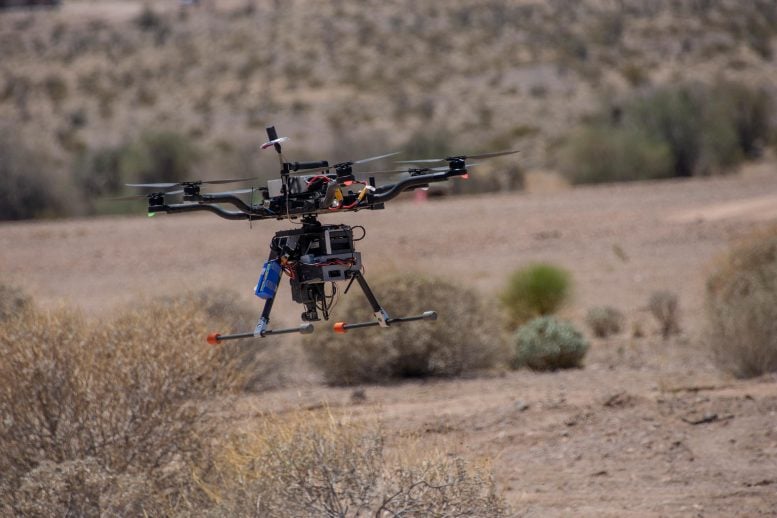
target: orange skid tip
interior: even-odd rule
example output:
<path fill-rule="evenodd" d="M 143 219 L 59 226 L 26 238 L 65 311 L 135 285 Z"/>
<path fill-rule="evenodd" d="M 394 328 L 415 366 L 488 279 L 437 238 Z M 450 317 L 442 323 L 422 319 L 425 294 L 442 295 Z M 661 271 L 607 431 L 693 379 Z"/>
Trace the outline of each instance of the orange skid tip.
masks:
<path fill-rule="evenodd" d="M 211 333 L 207 336 L 207 340 L 208 344 L 213 345 L 217 345 L 221 343 L 220 336 L 222 336 L 218 333 L 214 332 L 215 333 Z"/>
<path fill-rule="evenodd" d="M 344 326 L 347 324 L 344 322 L 338 322 L 334 324 L 333 328 L 334 332 L 342 334 L 345 334 L 347 331 Z"/>
<path fill-rule="evenodd" d="M 470 174 L 466 173 L 460 177 L 463 179 L 469 179 L 469 175 Z"/>

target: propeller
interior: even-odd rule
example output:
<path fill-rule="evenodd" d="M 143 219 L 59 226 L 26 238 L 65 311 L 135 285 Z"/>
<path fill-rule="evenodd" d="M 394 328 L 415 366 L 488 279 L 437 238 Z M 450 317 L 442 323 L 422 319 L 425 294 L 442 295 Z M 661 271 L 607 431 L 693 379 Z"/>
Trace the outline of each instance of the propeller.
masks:
<path fill-rule="evenodd" d="M 281 137 L 266 142 L 262 144 L 259 148 L 263 150 L 289 140 L 289 137 Z"/>
<path fill-rule="evenodd" d="M 164 189 L 185 186 L 190 186 L 206 184 L 219 184 L 236 183 L 256 180 L 259 178 L 253 177 L 248 178 L 231 179 L 217 180 L 197 180 L 193 181 L 171 182 L 152 183 L 134 184 L 124 184 L 129 187 L 148 188 Z"/>
<path fill-rule="evenodd" d="M 255 192 L 258 190 L 253 188 L 243 189 L 230 191 L 211 193 L 204 193 L 211 196 L 234 195 L 249 193 Z"/>
<path fill-rule="evenodd" d="M 403 161 L 399 161 L 396 163 L 406 163 L 410 164 L 419 163 L 432 163 L 457 160 L 478 159 L 482 159 L 513 154 L 520 152 L 520 150 L 507 150 L 509 151 L 504 151 L 480 154 L 476 155 L 470 155 L 450 156 L 445 158 L 429 159 L 423 159 Z"/>
<path fill-rule="evenodd" d="M 372 175 L 389 174 L 393 174 L 410 173 L 411 175 L 416 174 L 422 174 L 430 172 L 441 172 L 450 170 L 449 166 L 430 167 L 418 168 L 409 168 L 393 170 L 372 171 L 366 172 L 359 172 L 355 174 L 368 176 Z M 474 164 L 467 164 L 466 168 L 474 167 L 480 165 L 478 162 Z"/>
<path fill-rule="evenodd" d="M 139 199 L 150 199 L 154 197 L 165 196 L 180 194 L 184 192 L 183 190 L 175 190 L 177 191 L 161 192 L 155 192 L 146 194 L 132 195 L 117 197 L 109 198 L 110 200 L 115 201 L 125 201 Z"/>
<path fill-rule="evenodd" d="M 336 170 L 340 168 L 353 166 L 354 165 L 366 163 L 397 155 L 400 152 L 393 152 L 387 154 L 376 156 L 366 158 L 354 161 L 348 161 L 335 164 L 325 167 L 310 170 L 298 171 L 292 173 L 304 174 L 308 175 L 328 171 L 332 169 Z"/>

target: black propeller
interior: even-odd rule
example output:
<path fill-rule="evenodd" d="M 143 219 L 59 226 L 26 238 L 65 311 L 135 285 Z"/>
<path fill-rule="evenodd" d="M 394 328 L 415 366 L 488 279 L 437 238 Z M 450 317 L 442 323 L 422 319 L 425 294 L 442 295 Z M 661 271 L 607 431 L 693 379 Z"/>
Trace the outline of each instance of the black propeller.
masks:
<path fill-rule="evenodd" d="M 423 159 L 403 161 L 400 161 L 396 163 L 406 163 L 410 164 L 419 163 L 431 163 L 449 161 L 473 159 L 482 159 L 513 154 L 520 152 L 520 150 L 510 150 L 508 151 L 494 152 L 475 155 L 468 155 L 450 156 L 445 158 L 429 159 Z"/>
<path fill-rule="evenodd" d="M 438 172 L 451 170 L 449 166 L 430 167 L 418 168 L 409 168 L 393 170 L 372 171 L 366 172 L 359 172 L 355 174 L 363 176 L 386 174 L 396 174 L 407 173 L 414 175 Z M 467 168 L 478 166 L 480 164 L 476 163 L 474 164 L 467 164 Z"/>
<path fill-rule="evenodd" d="M 231 179 L 217 180 L 198 180 L 192 181 L 151 183 L 135 184 L 125 184 L 129 187 L 150 188 L 163 189 L 186 186 L 197 186 L 205 184 L 222 184 L 243 182 L 255 180 L 259 178 L 252 177 L 248 178 Z"/>
<path fill-rule="evenodd" d="M 400 152 L 393 152 L 387 154 L 366 158 L 354 161 L 348 161 L 335 164 L 325 167 L 310 170 L 300 171 L 296 171 L 296 173 L 311 174 L 328 171 L 332 169 L 336 170 L 349 167 L 356 165 L 378 160 L 397 155 Z"/>
<path fill-rule="evenodd" d="M 123 201 L 139 199 L 149 199 L 157 197 L 162 197 L 172 195 L 180 194 L 184 192 L 183 190 L 175 190 L 177 191 L 161 192 L 155 192 L 146 194 L 132 195 L 117 197 L 110 198 L 110 200 L 117 201 Z"/>

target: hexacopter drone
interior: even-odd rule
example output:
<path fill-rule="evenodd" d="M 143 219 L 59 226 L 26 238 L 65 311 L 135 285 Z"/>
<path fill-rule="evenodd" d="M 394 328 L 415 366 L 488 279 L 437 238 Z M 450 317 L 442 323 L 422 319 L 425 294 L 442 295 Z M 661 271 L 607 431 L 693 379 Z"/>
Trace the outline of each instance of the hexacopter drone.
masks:
<path fill-rule="evenodd" d="M 334 326 L 334 332 L 343 333 L 350 329 L 374 326 L 386 327 L 403 322 L 437 319 L 435 311 L 427 311 L 419 315 L 392 318 L 380 304 L 363 276 L 361 255 L 353 245 L 367 234 L 363 227 L 340 224 L 323 224 L 318 221 L 318 215 L 366 209 L 374 210 L 383 209 L 386 202 L 409 190 L 427 188 L 429 184 L 468 175 L 466 159 L 479 159 L 511 154 L 518 151 L 506 151 L 476 155 L 405 161 L 399 163 L 407 164 L 448 163 L 440 167 L 407 168 L 393 171 L 354 172 L 352 166 L 395 155 L 395 153 L 329 165 L 328 161 L 304 162 L 285 162 L 281 145 L 288 137 L 279 138 L 274 127 L 266 128 L 269 141 L 261 145 L 262 149 L 274 148 L 280 160 L 280 178 L 269 180 L 266 187 L 219 193 L 200 193 L 203 184 L 219 184 L 252 180 L 248 178 L 234 180 L 190 181 L 167 183 L 127 184 L 131 187 L 152 188 L 159 191 L 142 196 L 148 198 L 148 214 L 208 211 L 230 220 L 300 219 L 301 227 L 276 232 L 270 243 L 270 252 L 255 289 L 255 294 L 266 302 L 253 332 L 229 334 L 212 333 L 207 339 L 212 345 L 227 340 L 291 333 L 313 333 L 312 321 L 328 320 L 337 291 L 336 283 L 347 280 L 346 294 L 355 280 L 364 293 L 375 316 L 374 321 L 355 323 L 338 322 Z M 304 323 L 296 328 L 268 329 L 270 315 L 281 278 L 285 274 L 289 277 L 293 301 L 303 305 L 305 309 L 301 316 Z M 375 174 L 403 173 L 407 176 L 395 183 L 376 185 Z M 258 203 L 246 202 L 237 195 L 259 191 L 263 199 Z M 165 204 L 165 195 L 183 194 L 184 203 Z M 353 228 L 361 229 L 362 235 L 354 240 Z M 230 204 L 238 210 L 227 210 L 219 204 Z M 173 188 L 182 188 L 176 191 L 165 191 Z M 325 287 L 331 283 L 329 293 Z"/>

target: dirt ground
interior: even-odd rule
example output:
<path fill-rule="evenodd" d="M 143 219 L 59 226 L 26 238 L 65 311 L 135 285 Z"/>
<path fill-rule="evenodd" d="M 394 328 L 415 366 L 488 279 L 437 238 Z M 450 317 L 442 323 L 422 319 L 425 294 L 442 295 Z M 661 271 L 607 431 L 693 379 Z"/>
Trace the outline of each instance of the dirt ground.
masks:
<path fill-rule="evenodd" d="M 518 516 L 777 516 L 777 375 L 742 381 L 723 376 L 710 362 L 703 343 L 703 287 L 711 263 L 733 240 L 777 219 L 777 177 L 771 165 L 732 177 L 580 188 L 545 194 L 504 194 L 389 205 L 387 210 L 325 217 L 326 221 L 365 225 L 368 233 L 361 245 L 368 279 L 383 272 L 411 270 L 443 275 L 493 296 L 511 270 L 534 260 L 551 261 L 571 270 L 576 284 L 573 301 L 563 314 L 581 325 L 586 309 L 608 303 L 627 313 L 630 327 L 638 324 L 648 332 L 644 338 L 633 338 L 630 331 L 609 340 L 594 340 L 584 369 L 557 373 L 503 372 L 473 379 L 417 382 L 363 387 L 365 398 L 352 398 L 353 389 L 323 387 L 309 368 L 286 373 L 286 388 L 237 397 L 223 413 L 228 422 L 249 422 L 257 413 L 326 406 L 353 414 L 380 417 L 396 440 L 408 437 L 473 458 L 490 457 L 498 483 Z M 203 287 L 235 290 L 259 309 L 251 294 L 272 233 L 290 223 L 237 223 L 206 215 L 156 216 L 0 224 L 0 271 L 5 280 L 23 286 L 43 304 L 74 303 L 98 319 L 140 296 L 153 296 Z M 682 335 L 663 342 L 644 307 L 651 293 L 664 288 L 678 293 L 682 310 Z M 299 311 L 283 292 L 274 312 L 273 325 L 295 324 Z M 269 349 L 295 348 L 294 337 L 263 344 Z"/>

